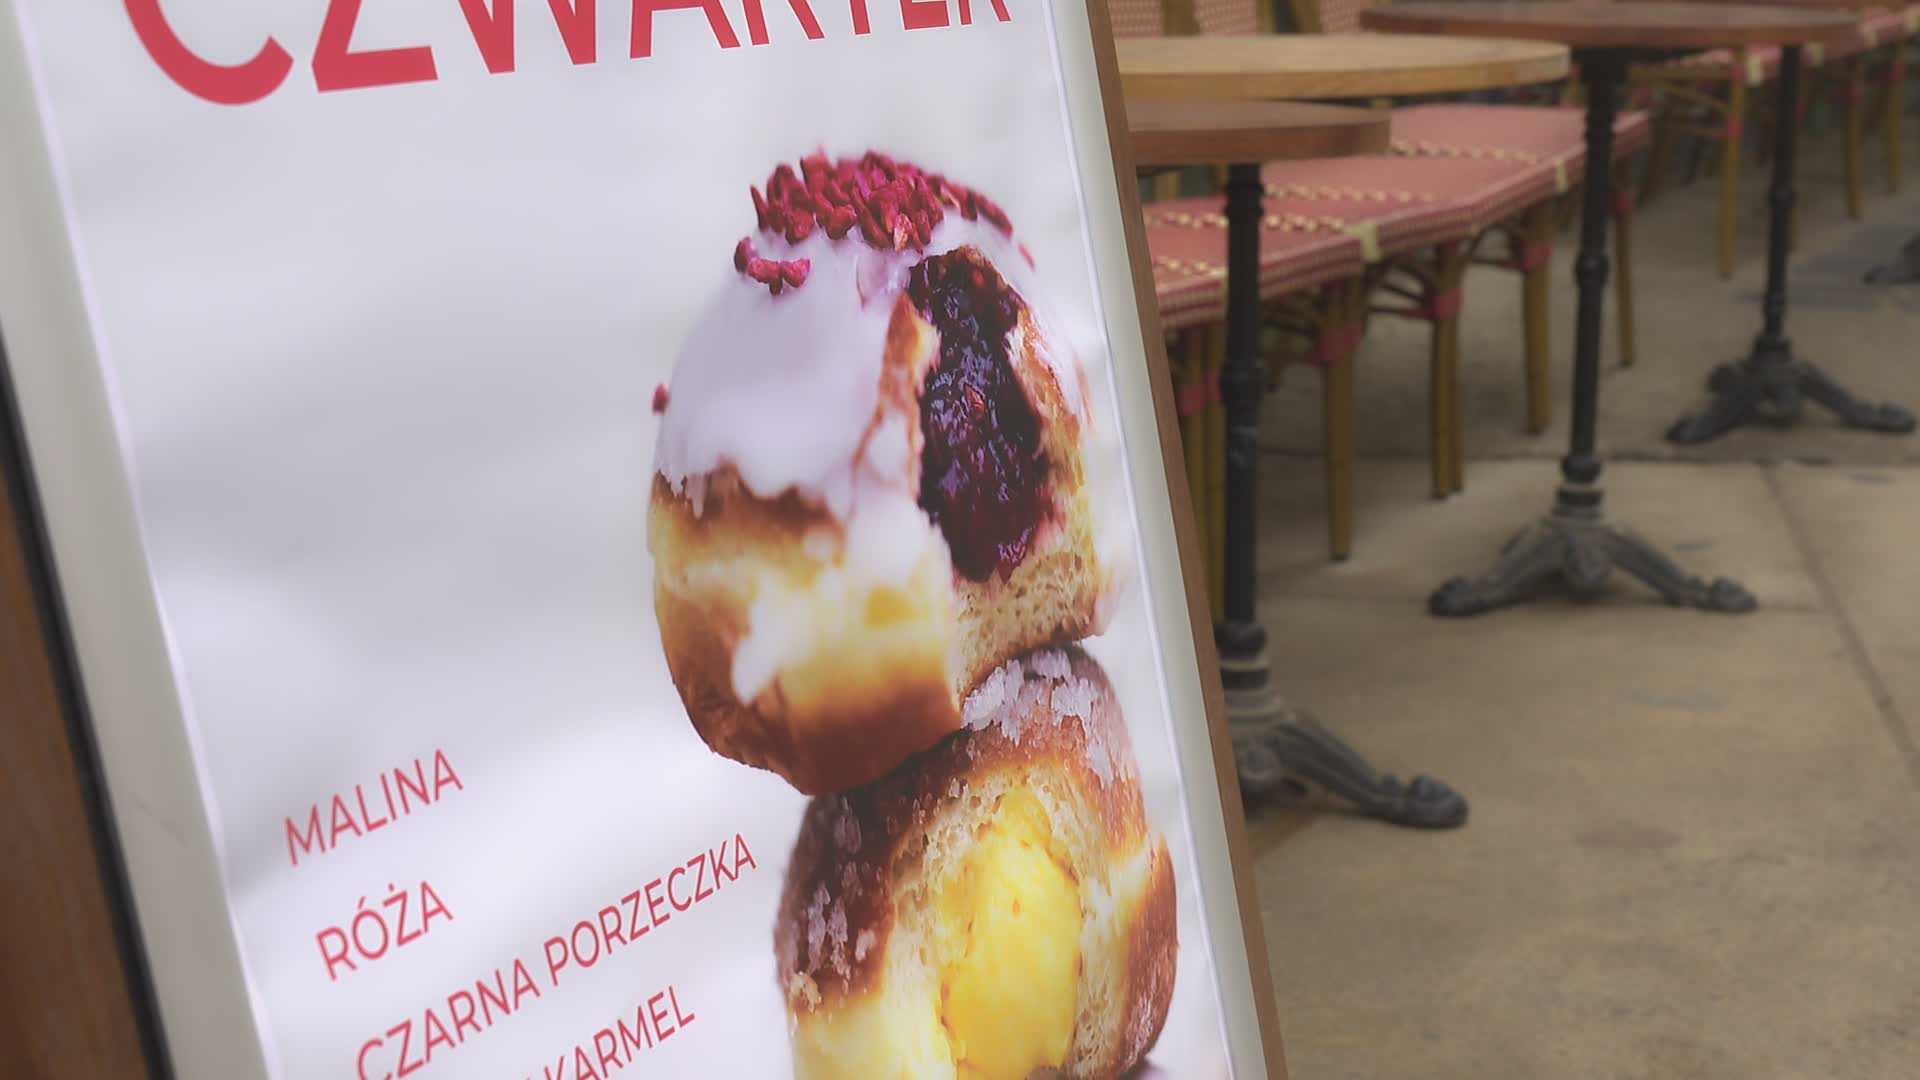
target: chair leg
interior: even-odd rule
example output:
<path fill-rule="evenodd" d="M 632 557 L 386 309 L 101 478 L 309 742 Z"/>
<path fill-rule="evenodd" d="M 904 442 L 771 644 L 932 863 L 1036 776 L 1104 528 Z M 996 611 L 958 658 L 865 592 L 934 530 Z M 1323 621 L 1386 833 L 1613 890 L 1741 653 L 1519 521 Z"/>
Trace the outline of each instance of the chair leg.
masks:
<path fill-rule="evenodd" d="M 1863 196 L 1861 178 L 1861 160 L 1862 124 L 1860 97 L 1863 89 L 1864 57 L 1856 56 L 1847 59 L 1843 69 L 1841 90 L 1844 132 L 1843 155 L 1844 181 L 1847 213 L 1850 219 L 1857 221 L 1863 217 Z"/>
<path fill-rule="evenodd" d="M 1323 389 L 1324 450 L 1329 556 L 1334 561 L 1344 561 L 1351 553 L 1353 503 L 1352 498 L 1354 445 L 1353 423 L 1354 405 L 1354 367 L 1349 356 L 1332 356 L 1329 363 L 1321 369 Z M 1340 328 L 1331 326 L 1323 334 L 1338 333 Z"/>
<path fill-rule="evenodd" d="M 1440 339 L 1443 371 L 1442 380 L 1445 387 L 1443 421 L 1446 431 L 1444 481 L 1447 495 L 1464 490 L 1464 434 L 1463 411 L 1459 385 L 1460 325 L 1464 276 L 1469 263 L 1469 254 L 1465 245 L 1453 244 L 1440 248 L 1435 285 L 1436 333 Z"/>
<path fill-rule="evenodd" d="M 1908 43 L 1905 39 L 1895 44 L 1887 78 L 1886 107 L 1882 119 L 1886 158 L 1888 193 L 1897 195 L 1902 185 L 1902 118 L 1906 105 L 1903 55 Z"/>
<path fill-rule="evenodd" d="M 1615 191 L 1613 211 L 1614 267 L 1615 283 L 1610 292 L 1615 304 L 1618 342 L 1617 349 L 1621 365 L 1632 368 L 1637 358 L 1636 351 L 1632 243 L 1632 223 L 1635 205 L 1632 195 L 1630 169 L 1622 167 L 1615 170 Z"/>
<path fill-rule="evenodd" d="M 1430 325 L 1429 352 L 1429 408 L 1430 474 L 1431 496 L 1436 499 L 1445 499 L 1451 492 L 1451 423 L 1452 411 L 1449 398 L 1453 388 L 1447 362 L 1447 335 L 1445 320 L 1435 318 Z"/>
<path fill-rule="evenodd" d="M 1549 287 L 1551 267 L 1544 258 L 1535 264 L 1536 253 L 1544 251 L 1552 239 L 1554 206 L 1550 202 L 1528 209 L 1522 223 L 1522 306 L 1524 345 L 1524 373 L 1527 405 L 1526 430 L 1531 434 L 1539 434 L 1550 424 L 1552 415 L 1552 396 Z"/>
<path fill-rule="evenodd" d="M 1734 270 L 1737 242 L 1737 211 L 1742 140 L 1747 109 L 1748 88 L 1745 79 L 1745 54 L 1743 49 L 1736 54 L 1736 61 L 1730 74 L 1730 90 L 1722 141 L 1722 155 L 1718 217 L 1718 270 L 1723 279 L 1730 278 Z"/>
<path fill-rule="evenodd" d="M 1649 205 L 1665 189 L 1672 167 L 1672 154 L 1678 138 L 1679 121 L 1671 105 L 1660 108 L 1655 115 L 1651 143 L 1649 147 L 1645 180 L 1639 194 L 1640 206 Z"/>

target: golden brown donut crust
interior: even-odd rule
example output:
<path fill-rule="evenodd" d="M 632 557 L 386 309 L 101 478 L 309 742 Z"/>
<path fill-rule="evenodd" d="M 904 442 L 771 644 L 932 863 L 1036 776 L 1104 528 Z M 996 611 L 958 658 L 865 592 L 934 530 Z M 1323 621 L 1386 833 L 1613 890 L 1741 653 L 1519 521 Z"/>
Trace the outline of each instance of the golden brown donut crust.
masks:
<path fill-rule="evenodd" d="M 1056 505 L 1028 557 L 1007 576 L 978 584 L 932 568 L 947 557 L 935 531 L 900 542 L 925 544 L 920 571 L 883 606 L 901 612 L 893 623 L 835 628 L 779 668 L 769 689 L 750 701 L 740 700 L 733 676 L 736 654 L 748 631 L 757 589 L 770 580 L 803 589 L 832 565 L 817 553 L 846 545 L 848 527 L 815 501 L 794 491 L 766 499 L 749 492 L 729 466 L 692 480 L 680 491 L 656 472 L 650 498 L 649 547 L 656 565 L 654 605 L 668 668 L 697 733 L 716 753 L 781 775 L 805 795 L 840 791 L 874 780 L 961 727 L 961 701 L 978 681 L 1018 652 L 1077 639 L 1103 630 L 1109 573 L 1096 555 L 1082 448 L 1083 424 L 1043 354 L 1050 347 L 1023 303 L 1008 358 L 1041 423 Z M 868 436 L 890 415 L 908 415 L 909 488 L 918 493 L 922 444 L 918 404 L 921 388 L 938 355 L 937 334 L 902 293 L 889 320 L 878 404 Z M 1000 277 L 980 251 L 962 246 L 949 255 Z M 1069 366 L 1076 398 L 1085 402 L 1088 390 L 1077 366 Z M 844 610 L 865 609 L 871 596 L 849 596 Z"/>
<path fill-rule="evenodd" d="M 894 869 L 934 819 L 974 783 L 997 774 L 1066 777 L 1098 823 L 1107 868 L 1147 851 L 1152 866 L 1129 928 L 1121 1041 L 1106 1060 L 1074 1076 L 1106 1080 L 1135 1065 L 1157 1040 L 1170 1005 L 1177 961 L 1176 899 L 1172 863 L 1164 841 L 1149 825 L 1128 735 L 1112 686 L 1098 665 L 1076 647 L 1057 650 L 1069 659 L 1071 676 L 1088 682 L 1095 690 L 1086 720 L 1053 716 L 1045 701 L 1014 718 L 1015 738 L 998 724 L 963 730 L 874 784 L 840 795 L 817 797 L 809 805 L 792 854 L 774 927 L 777 973 L 789 1010 L 801 1018 L 817 1010 L 834 1010 L 881 989 L 895 916 Z M 826 941 L 808 935 L 810 910 L 824 893 L 845 928 Z"/>

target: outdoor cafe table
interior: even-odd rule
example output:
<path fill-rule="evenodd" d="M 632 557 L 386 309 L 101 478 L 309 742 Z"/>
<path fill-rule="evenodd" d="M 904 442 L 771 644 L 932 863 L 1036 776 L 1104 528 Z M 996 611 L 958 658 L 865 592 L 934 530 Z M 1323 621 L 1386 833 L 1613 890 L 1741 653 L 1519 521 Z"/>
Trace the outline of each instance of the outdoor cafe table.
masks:
<path fill-rule="evenodd" d="M 1220 146 L 1222 153 L 1184 163 L 1227 165 L 1226 214 L 1229 229 L 1227 359 L 1220 386 L 1228 416 L 1224 553 L 1225 609 L 1215 627 L 1242 785 L 1254 792 L 1279 782 L 1280 764 L 1352 801 L 1365 813 L 1403 824 L 1431 827 L 1459 825 L 1465 818 L 1467 804 L 1447 786 L 1426 776 L 1406 783 L 1376 773 L 1357 754 L 1324 729 L 1287 707 L 1272 690 L 1265 632 L 1256 614 L 1256 482 L 1259 408 L 1265 385 L 1259 354 L 1258 243 L 1263 206 L 1262 161 L 1304 155 L 1294 152 L 1248 154 L 1249 148 Z M 1353 99 L 1499 88 L 1555 80 L 1568 72 L 1568 50 L 1552 43 L 1368 34 L 1266 35 L 1127 39 L 1116 42 L 1121 83 L 1130 108 L 1164 99 Z"/>
<path fill-rule="evenodd" d="M 1787 300 L 1785 266 L 1790 249 L 1797 114 L 1798 89 L 1803 59 L 1800 45 L 1783 49 L 1776 123 L 1774 174 L 1770 202 L 1767 286 L 1762 301 L 1763 326 L 1744 363 L 1716 365 L 1708 379 L 1711 402 L 1703 409 L 1676 422 L 1667 433 L 1668 440 L 1685 446 L 1705 442 L 1758 415 L 1763 405 L 1776 420 L 1796 417 L 1806 399 L 1833 411 L 1846 425 L 1872 431 L 1905 435 L 1915 430 L 1915 415 L 1900 406 L 1862 402 L 1812 364 L 1797 359 L 1784 329 Z M 1860 14 L 1890 9 L 1898 0 L 1740 0 L 1767 6 L 1783 6 Z"/>
<path fill-rule="evenodd" d="M 1672 603 L 1728 613 L 1753 611 L 1757 601 L 1744 587 L 1724 577 L 1710 582 L 1691 575 L 1637 534 L 1606 519 L 1602 510 L 1601 463 L 1596 451 L 1596 421 L 1603 294 L 1608 274 L 1606 231 L 1611 194 L 1608 169 L 1589 168 L 1586 175 L 1575 277 L 1578 287 L 1570 446 L 1561 466 L 1563 479 L 1550 512 L 1510 540 L 1484 576 L 1448 580 L 1428 600 L 1435 615 L 1460 616 L 1482 613 L 1524 599 L 1555 578 L 1580 594 L 1598 591 L 1615 567 L 1642 581 Z M 1786 49 L 1781 95 L 1787 103 L 1796 100 L 1799 46 L 1840 41 L 1855 31 L 1852 16 L 1796 7 L 1630 0 L 1611 3 L 1499 2 L 1492 0 L 1429 0 L 1374 7 L 1362 13 L 1363 26 L 1399 32 L 1479 36 L 1496 34 L 1571 45 L 1586 92 L 1586 155 L 1590 163 L 1611 160 L 1617 92 L 1634 61 L 1680 52 L 1725 47 L 1779 45 Z M 1775 229 L 1767 308 L 1769 329 L 1776 333 L 1783 313 L 1784 218 L 1778 200 L 1790 199 L 1790 187 L 1777 178 Z M 1792 151 L 1790 123 L 1777 151 L 1777 177 L 1787 177 Z"/>

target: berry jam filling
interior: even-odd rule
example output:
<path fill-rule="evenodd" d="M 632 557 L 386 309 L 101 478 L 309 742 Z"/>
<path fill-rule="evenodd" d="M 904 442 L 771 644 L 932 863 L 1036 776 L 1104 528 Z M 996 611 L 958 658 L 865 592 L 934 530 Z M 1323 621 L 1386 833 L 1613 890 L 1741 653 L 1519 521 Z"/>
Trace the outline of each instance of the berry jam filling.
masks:
<path fill-rule="evenodd" d="M 920 312 L 941 335 L 941 354 L 927 379 L 920 404 L 925 437 L 919 502 L 946 538 L 956 570 L 970 580 L 983 582 L 1020 564 L 1049 512 L 1048 462 L 1042 450 L 1039 420 L 1010 366 L 1006 339 L 1017 323 L 1018 296 L 996 275 L 956 252 L 927 258 L 911 270 L 906 291 Z"/>

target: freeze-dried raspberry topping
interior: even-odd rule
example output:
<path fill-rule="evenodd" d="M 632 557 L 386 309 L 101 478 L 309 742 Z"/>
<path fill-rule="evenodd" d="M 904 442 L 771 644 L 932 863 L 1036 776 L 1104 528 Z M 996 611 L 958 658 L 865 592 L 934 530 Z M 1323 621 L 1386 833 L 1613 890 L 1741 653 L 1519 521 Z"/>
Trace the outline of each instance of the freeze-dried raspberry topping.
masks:
<path fill-rule="evenodd" d="M 875 151 L 861 157 L 832 160 L 821 152 L 802 159 L 799 172 L 783 163 L 769 176 L 764 195 L 758 187 L 750 189 L 760 231 L 797 245 L 820 230 L 835 242 L 857 232 L 861 240 L 878 251 L 923 251 L 948 212 L 958 213 L 966 221 L 984 221 L 1010 239 L 1013 229 L 1004 211 L 990 199 L 976 191 Z M 756 257 L 750 237 L 742 240 L 735 253 L 735 269 L 776 293 L 802 285 L 810 268 L 807 260 L 774 261 Z"/>

